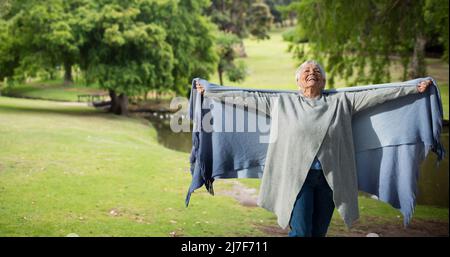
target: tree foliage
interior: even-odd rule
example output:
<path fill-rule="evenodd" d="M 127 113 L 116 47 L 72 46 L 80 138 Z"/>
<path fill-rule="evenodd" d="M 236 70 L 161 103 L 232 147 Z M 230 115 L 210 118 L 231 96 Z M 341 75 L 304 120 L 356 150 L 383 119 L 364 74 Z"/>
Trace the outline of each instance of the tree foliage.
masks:
<path fill-rule="evenodd" d="M 142 94 L 151 90 L 166 91 L 171 90 L 177 93 L 186 94 L 192 77 L 201 76 L 206 78 L 214 71 L 218 58 L 214 48 L 213 25 L 202 13 L 209 2 L 189 0 L 177 1 L 134 0 L 130 1 L 112 0 L 48 0 L 42 1 L 34 0 L 12 1 L 9 10 L 1 14 L 3 18 L 0 22 L 0 62 L 0 79 L 21 76 L 33 76 L 38 71 L 62 66 L 69 67 L 76 64 L 89 82 L 97 82 L 103 88 L 109 90 L 112 99 L 114 112 L 121 113 L 126 109 L 127 96 Z M 124 102 L 115 106 L 116 100 Z"/>
<path fill-rule="evenodd" d="M 448 64 L 449 58 L 449 2 L 446 0 L 426 0 L 424 7 L 424 14 L 425 24 L 428 24 L 427 29 L 427 34 L 430 38 L 430 40 L 435 39 L 438 43 L 442 45 L 444 49 L 444 53 L 442 57 Z"/>
<path fill-rule="evenodd" d="M 329 74 L 329 84 L 333 85 L 333 78 L 340 75 L 352 84 L 361 83 L 377 83 L 390 80 L 389 66 L 392 61 L 393 57 L 398 57 L 403 67 L 403 78 L 423 76 L 425 72 L 424 54 L 426 42 L 437 35 L 446 48 L 444 57 L 448 60 L 448 1 L 436 0 L 407 0 L 403 1 L 373 0 L 362 1 L 356 0 L 303 0 L 293 5 L 297 12 L 299 32 L 307 36 L 309 44 L 299 44 L 296 40 L 304 37 L 292 37 L 294 54 L 300 59 L 314 58 L 325 63 Z"/>
<path fill-rule="evenodd" d="M 15 66 L 16 67 L 20 64 L 16 54 L 17 48 L 14 43 L 15 40 L 9 36 L 9 28 L 10 30 L 9 24 L 7 21 L 0 19 L 0 77 L 0 81 L 7 77 L 12 78 L 14 75 Z"/>
<path fill-rule="evenodd" d="M 174 62 L 172 71 L 174 91 L 182 94 L 186 94 L 188 90 L 185 83 L 190 83 L 193 77 L 201 77 L 208 78 L 214 71 L 218 60 L 218 56 L 215 50 L 214 26 L 207 17 L 203 15 L 203 10 L 208 6 L 208 1 L 202 0 L 186 0 L 177 2 L 173 1 L 164 4 L 148 3 L 143 3 L 141 7 L 141 15 L 146 22 L 153 22 L 164 28 L 167 33 L 166 40 L 172 47 L 174 56 Z"/>
<path fill-rule="evenodd" d="M 8 50 L 1 53 L 9 60 L 16 60 L 13 62 L 1 62 L 6 66 L 4 72 L 0 72 L 0 78 L 7 76 L 13 77 L 17 79 L 23 79 L 24 75 L 33 76 L 40 70 L 44 69 L 53 69 L 60 64 L 71 66 L 76 60 L 78 54 L 78 50 L 72 28 L 74 21 L 70 13 L 67 9 L 68 6 L 61 0 L 53 0 L 51 1 L 30 1 L 12 2 L 9 11 L 4 15 L 7 19 L 4 24 L 4 34 L 7 40 L 1 44 L 3 48 Z"/>
<path fill-rule="evenodd" d="M 224 85 L 223 84 L 223 74 L 226 73 L 230 81 L 238 82 L 244 80 L 246 76 L 246 71 L 247 71 L 245 63 L 241 62 L 235 63 L 236 55 L 235 46 L 241 41 L 236 35 L 229 33 L 222 32 L 218 32 L 217 41 L 216 40 L 217 47 L 217 51 L 220 58 L 219 61 L 217 71 L 219 76 L 220 84 Z"/>
<path fill-rule="evenodd" d="M 245 63 L 241 61 L 237 62 L 236 57 L 246 57 L 244 45 L 242 40 L 250 35 L 254 36 L 258 39 L 269 39 L 268 33 L 271 27 L 273 20 L 270 7 L 263 0 L 244 0 L 240 1 L 226 0 L 212 0 L 207 12 L 218 29 L 216 41 L 219 60 L 217 67 L 220 83 L 223 84 L 223 74 L 227 74 L 229 81 L 244 81 L 247 71 Z"/>
<path fill-rule="evenodd" d="M 4 17 L 8 12 L 9 14 L 9 12 L 11 8 L 11 0 L 0 0 L 0 19 Z"/>
<path fill-rule="evenodd" d="M 217 24 L 218 28 L 222 31 L 234 34 L 242 39 L 250 35 L 252 35 L 259 39 L 265 39 L 269 38 L 268 33 L 272 23 L 273 17 L 267 4 L 260 0 L 242 0 L 238 1 L 228 0 L 213 0 L 207 13 L 212 17 L 212 21 Z"/>
<path fill-rule="evenodd" d="M 83 67 L 89 75 L 97 79 L 102 87 L 120 94 L 133 95 L 141 94 L 153 87 L 170 87 L 173 81 L 171 73 L 173 65 L 173 54 L 171 46 L 166 41 L 166 32 L 160 25 L 142 22 L 139 17 L 140 11 L 132 2 L 116 1 L 109 2 L 88 11 L 92 13 L 84 13 L 92 19 L 88 22 L 92 25 L 85 32 L 85 42 L 81 46 L 82 51 Z"/>

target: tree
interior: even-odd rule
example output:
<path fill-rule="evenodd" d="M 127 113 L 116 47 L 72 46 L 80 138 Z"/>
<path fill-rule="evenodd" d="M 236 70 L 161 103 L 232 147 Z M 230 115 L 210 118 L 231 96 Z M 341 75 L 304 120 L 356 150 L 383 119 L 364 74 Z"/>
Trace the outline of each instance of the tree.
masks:
<path fill-rule="evenodd" d="M 425 24 L 429 24 L 428 31 L 427 35 L 429 35 L 428 40 L 432 40 L 432 38 L 435 38 L 437 43 L 443 46 L 444 53 L 442 59 L 448 62 L 449 60 L 449 2 L 445 0 L 425 0 L 424 13 Z"/>
<path fill-rule="evenodd" d="M 276 23 L 281 24 L 279 25 L 284 26 L 283 20 L 289 17 L 284 13 L 283 12 L 283 11 L 287 5 L 288 6 L 292 1 L 293 0 L 265 0 L 264 2 L 269 6 L 271 14 L 272 14 L 273 18 L 273 22 Z"/>
<path fill-rule="evenodd" d="M 273 22 L 276 23 L 282 24 L 283 22 L 282 18 L 281 13 L 278 9 L 274 0 L 266 0 L 265 2 L 268 6 L 270 9 L 271 14 L 273 18 Z"/>
<path fill-rule="evenodd" d="M 216 45 L 217 43 L 217 51 L 220 57 L 219 62 L 217 67 L 217 71 L 219 76 L 220 84 L 223 85 L 223 73 L 226 73 L 228 76 L 228 80 L 238 82 L 244 80 L 246 75 L 246 65 L 242 62 L 235 64 L 236 54 L 234 46 L 241 41 L 236 35 L 229 33 L 219 32 L 218 35 Z"/>
<path fill-rule="evenodd" d="M 0 77 L 0 81 L 2 81 L 6 78 L 10 77 L 11 78 L 14 74 L 14 68 L 18 66 L 18 62 L 17 57 L 13 48 L 14 44 L 13 45 L 13 40 L 9 35 L 9 24 L 7 21 L 0 19 Z"/>
<path fill-rule="evenodd" d="M 81 67 L 87 71 L 89 77 L 96 78 L 104 88 L 108 89 L 112 100 L 111 111 L 118 113 L 126 113 L 127 96 L 145 93 L 150 90 L 167 91 L 171 90 L 177 93 L 187 95 L 191 79 L 199 76 L 207 78 L 214 70 L 218 58 L 214 50 L 214 39 L 211 35 L 212 24 L 202 15 L 203 9 L 206 5 L 206 1 L 168 1 L 161 3 L 154 1 L 131 1 L 127 2 L 110 0 L 105 1 L 91 12 L 80 14 L 86 22 L 80 30 L 84 33 L 85 42 L 81 48 L 82 57 Z"/>
<path fill-rule="evenodd" d="M 214 46 L 214 39 L 211 35 L 212 24 L 202 13 L 208 1 L 173 1 L 136 0 L 132 1 L 110 0 L 91 1 L 87 0 L 48 0 L 44 2 L 33 0 L 15 1 L 3 16 L 5 20 L 1 20 L 0 39 L 6 39 L 0 43 L 0 59 L 0 78 L 19 76 L 27 72 L 50 68 L 61 65 L 67 67 L 77 65 L 84 74 L 87 81 L 98 82 L 101 87 L 109 91 L 111 98 L 111 111 L 118 114 L 127 114 L 128 96 L 146 93 L 150 90 L 167 91 L 169 90 L 186 95 L 192 78 L 199 76 L 207 78 L 214 70 L 218 59 Z"/>
<path fill-rule="evenodd" d="M 209 9 L 208 12 L 211 17 L 213 22 L 217 24 L 220 30 L 226 32 L 235 34 L 242 39 L 246 37 L 250 34 L 260 39 L 265 39 L 269 37 L 267 33 L 270 28 L 273 18 L 270 12 L 269 6 L 261 0 L 243 0 L 239 1 L 225 0 L 213 0 Z M 254 29 L 257 23 L 260 27 L 258 29 Z"/>
<path fill-rule="evenodd" d="M 209 78 L 209 75 L 213 73 L 217 64 L 218 56 L 215 50 L 215 38 L 213 34 L 214 26 L 204 14 L 204 9 L 208 6 L 208 1 L 202 0 L 186 0 L 182 1 L 170 1 L 164 4 L 159 4 L 152 2 L 144 2 L 140 5 L 141 17 L 145 22 L 154 22 L 163 28 L 167 32 L 166 41 L 172 46 L 174 57 L 174 62 L 172 72 L 174 83 L 169 87 L 164 90 L 172 90 L 182 95 L 188 95 L 190 87 L 185 85 L 189 85 L 194 77 L 198 77 Z"/>
<path fill-rule="evenodd" d="M 273 20 L 273 16 L 271 14 L 270 9 L 268 5 L 262 2 L 254 2 L 250 7 L 249 13 L 251 14 L 248 18 L 248 29 L 250 34 L 255 36 L 260 39 L 269 39 L 268 33 L 271 26 Z"/>
<path fill-rule="evenodd" d="M 15 70 L 16 79 L 26 74 L 32 76 L 42 69 L 53 69 L 57 66 L 62 64 L 65 69 L 65 82 L 72 82 L 71 68 L 78 55 L 78 48 L 73 34 L 71 28 L 74 21 L 71 13 L 67 9 L 68 3 L 61 0 L 55 0 L 39 1 L 27 0 L 29 1 L 12 1 L 9 9 L 4 16 L 7 21 L 8 30 L 7 28 L 8 37 L 12 43 L 10 46 L 14 51 L 16 62 L 8 64 L 9 68 Z"/>
<path fill-rule="evenodd" d="M 276 5 L 276 10 L 280 13 L 281 17 L 281 23 L 284 24 L 284 20 L 289 20 L 289 22 L 291 26 L 294 25 L 294 22 L 297 15 L 295 14 L 297 13 L 296 8 L 299 3 L 300 2 L 292 2 L 288 1 L 290 2 L 284 4 L 280 4 Z"/>
<path fill-rule="evenodd" d="M 333 1 L 321 0 L 303 0 L 295 5 L 299 22 L 299 31 L 304 31 L 309 40 L 308 47 L 304 44 L 293 42 L 295 55 L 300 59 L 313 58 L 324 61 L 328 69 L 329 84 L 333 85 L 335 76 L 342 76 L 352 84 L 361 83 L 377 83 L 390 80 L 389 66 L 393 56 L 398 56 L 403 68 L 403 79 L 424 76 L 426 72 L 424 59 L 426 43 L 430 38 L 431 32 L 438 35 L 445 48 L 445 57 L 448 62 L 448 1 L 438 0 L 410 0 L 398 1 L 376 0 L 361 1 L 355 0 L 337 0 Z"/>
<path fill-rule="evenodd" d="M 160 26 L 156 24 L 143 22 L 140 16 L 139 6 L 134 2 L 112 1 L 105 1 L 100 5 L 90 5 L 91 8 L 81 9 L 79 15 L 85 18 L 86 23 L 82 25 L 84 29 L 84 42 L 81 46 L 82 69 L 86 70 L 87 74 L 99 82 L 101 87 L 108 90 L 111 98 L 111 109 L 113 113 L 126 115 L 128 110 L 128 96 L 141 94 L 154 87 L 170 87 L 174 80 L 171 73 L 173 66 L 173 55 L 172 48 L 166 41 L 166 31 Z"/>
<path fill-rule="evenodd" d="M 221 31 L 234 34 L 241 39 L 239 43 L 240 50 L 239 57 L 244 57 L 246 56 L 244 44 L 242 40 L 250 35 L 254 36 L 258 39 L 268 39 L 269 37 L 268 32 L 272 24 L 273 18 L 270 12 L 270 7 L 261 0 L 242 0 L 238 1 L 228 0 L 212 0 L 211 6 L 209 7 L 207 12 L 211 19 Z"/>
<path fill-rule="evenodd" d="M 0 19 L 5 16 L 6 16 L 7 12 L 8 14 L 11 8 L 11 0 L 0 0 L 0 6 L 3 8 L 0 8 Z"/>

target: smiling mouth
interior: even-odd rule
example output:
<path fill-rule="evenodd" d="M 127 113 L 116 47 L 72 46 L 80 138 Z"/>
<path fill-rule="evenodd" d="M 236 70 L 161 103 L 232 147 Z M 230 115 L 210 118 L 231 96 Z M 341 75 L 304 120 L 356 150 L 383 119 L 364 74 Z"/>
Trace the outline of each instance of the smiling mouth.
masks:
<path fill-rule="evenodd" d="M 315 77 L 309 77 L 308 79 L 307 77 L 307 82 L 312 81 L 317 81 L 319 80 Z"/>

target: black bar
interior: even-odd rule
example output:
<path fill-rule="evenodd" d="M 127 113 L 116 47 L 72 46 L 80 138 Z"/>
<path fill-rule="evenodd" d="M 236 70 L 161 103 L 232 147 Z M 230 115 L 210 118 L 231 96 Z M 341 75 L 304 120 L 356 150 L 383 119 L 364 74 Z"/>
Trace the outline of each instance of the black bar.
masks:
<path fill-rule="evenodd" d="M 28 251 L 34 255 L 41 253 L 45 255 L 50 254 L 65 255 L 69 254 L 83 256 L 94 254 L 100 254 L 104 256 L 108 253 L 130 256 L 136 255 L 143 256 L 288 256 L 284 253 L 294 256 L 308 256 L 312 254 L 321 256 L 325 253 L 337 255 L 356 255 L 363 256 L 367 254 L 381 256 L 408 256 L 422 250 L 429 255 L 442 252 L 447 249 L 449 237 L 437 238 L 286 238 L 256 238 L 248 237 L 244 238 L 185 237 L 163 238 L 159 237 L 139 238 L 135 237 L 119 238 L 87 238 L 83 237 L 75 238 L 40 238 L 0 238 L 0 246 L 3 252 L 9 252 L 15 255 Z"/>

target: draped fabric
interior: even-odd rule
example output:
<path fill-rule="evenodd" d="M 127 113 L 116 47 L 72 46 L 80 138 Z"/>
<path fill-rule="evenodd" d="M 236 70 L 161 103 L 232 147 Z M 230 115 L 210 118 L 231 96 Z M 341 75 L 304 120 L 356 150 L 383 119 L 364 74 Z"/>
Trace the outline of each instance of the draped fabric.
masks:
<path fill-rule="evenodd" d="M 434 82 L 424 94 L 410 94 L 363 110 L 352 116 L 350 133 L 354 139 L 350 143 L 354 152 L 357 177 L 357 189 L 376 196 L 381 200 L 400 210 L 404 217 L 404 225 L 409 224 L 416 203 L 417 185 L 420 164 L 431 149 L 441 161 L 445 153 L 440 141 L 443 113 L 439 91 L 435 80 L 429 77 L 402 82 L 343 88 L 323 91 L 323 95 L 345 94 L 345 93 L 404 87 L 415 87 L 421 80 L 430 79 Z M 192 150 L 190 158 L 192 181 L 186 197 L 186 206 L 188 206 L 192 192 L 204 185 L 210 194 L 214 194 L 213 185 L 214 180 L 220 178 L 263 178 L 269 142 L 260 138 L 270 138 L 270 124 L 272 120 L 265 113 L 256 113 L 248 108 L 242 108 L 243 112 L 237 112 L 235 107 L 227 107 L 223 101 L 208 97 L 208 93 L 235 92 L 249 92 L 285 96 L 299 95 L 297 91 L 279 90 L 267 90 L 221 86 L 210 83 L 203 79 L 194 79 L 189 102 L 189 115 L 194 124 L 194 130 L 192 134 Z M 197 80 L 202 84 L 206 91 L 205 96 L 198 93 L 194 87 Z M 213 130 L 204 130 L 204 120 L 211 120 Z M 267 122 L 257 122 L 252 131 L 249 124 L 255 120 Z M 280 226 L 286 227 L 286 219 L 279 221 Z M 227 124 L 233 124 L 227 132 Z M 283 133 L 278 132 L 278 136 L 283 138 Z M 339 153 L 332 158 L 339 158 Z M 284 213 L 286 218 L 291 213 Z M 260 192 L 260 197 L 266 195 Z M 309 168 L 310 163 L 304 165 Z"/>

